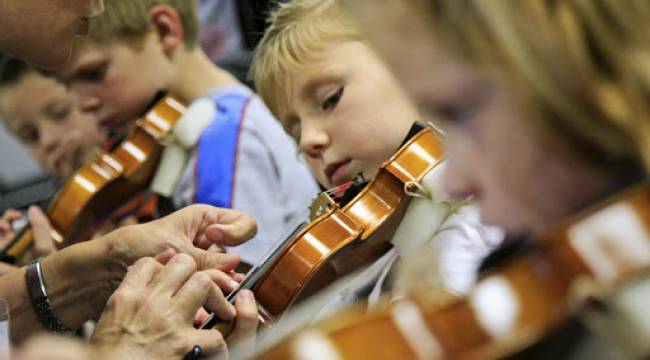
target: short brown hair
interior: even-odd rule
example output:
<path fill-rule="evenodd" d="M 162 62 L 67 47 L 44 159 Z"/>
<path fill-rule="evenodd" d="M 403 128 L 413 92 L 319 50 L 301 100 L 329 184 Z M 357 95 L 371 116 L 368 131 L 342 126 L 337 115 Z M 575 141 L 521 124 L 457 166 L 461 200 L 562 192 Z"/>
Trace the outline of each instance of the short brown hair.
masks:
<path fill-rule="evenodd" d="M 89 35 L 91 39 L 102 42 L 106 42 L 116 38 L 120 39 L 135 40 L 141 39 L 148 33 L 150 24 L 148 12 L 150 8 L 156 5 L 167 5 L 173 8 L 178 12 L 183 24 L 185 47 L 192 48 L 198 45 L 199 22 L 196 1 L 194 0 L 111 0 L 105 2 L 105 12 L 100 16 L 92 20 L 91 25 L 91 29 Z"/>

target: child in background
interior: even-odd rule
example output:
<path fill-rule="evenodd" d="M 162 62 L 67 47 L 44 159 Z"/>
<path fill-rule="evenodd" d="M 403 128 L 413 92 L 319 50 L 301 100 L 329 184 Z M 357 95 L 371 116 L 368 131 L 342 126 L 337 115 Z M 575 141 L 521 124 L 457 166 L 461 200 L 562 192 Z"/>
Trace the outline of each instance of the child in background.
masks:
<path fill-rule="evenodd" d="M 333 187 L 351 180 L 360 173 L 368 180 L 374 176 L 382 163 L 395 153 L 420 115 L 414 106 L 406 97 L 390 72 L 367 44 L 358 25 L 342 8 L 338 0 L 295 0 L 282 5 L 271 16 L 271 23 L 257 50 L 253 65 L 252 72 L 259 93 L 284 128 L 297 142 L 313 174 L 324 187 Z M 438 181 L 444 166 L 439 166 L 426 175 L 421 184 L 432 196 L 428 198 L 413 198 L 399 227 L 392 239 L 393 249 L 358 274 L 340 282 L 338 289 L 332 288 L 304 307 L 308 318 L 319 312 L 323 315 L 343 304 L 367 298 L 372 303 L 379 294 L 391 290 L 392 268 L 401 259 L 406 264 L 416 253 L 431 252 L 438 262 L 417 269 L 425 276 L 412 276 L 423 286 L 461 294 L 474 284 L 477 267 L 488 251 L 500 241 L 500 233 L 480 224 L 475 209 L 464 201 L 446 201 Z"/>
<path fill-rule="evenodd" d="M 82 165 L 92 150 L 103 142 L 104 137 L 93 117 L 79 108 L 75 97 L 61 84 L 43 75 L 31 66 L 10 57 L 3 57 L 0 66 L 0 115 L 9 131 L 15 135 L 48 174 L 53 177 L 63 178 Z M 33 246 L 24 256 L 17 260 L 17 264 L 24 264 L 36 257 L 45 256 L 55 250 L 49 235 L 49 223 L 47 218 L 37 206 L 31 206 L 28 211 L 28 217 L 35 234 L 35 241 Z M 24 213 L 8 208 L 0 219 L 0 247 L 3 247 L 12 240 L 16 232 L 13 224 L 24 217 Z M 1 263 L 0 273 L 5 273 L 13 269 L 12 265 Z"/>
<path fill-rule="evenodd" d="M 295 145 L 252 91 L 238 82 L 232 75 L 214 65 L 198 45 L 198 19 L 195 1 L 178 0 L 156 1 L 115 0 L 107 3 L 105 13 L 93 22 L 89 36 L 81 40 L 71 64 L 57 74 L 80 98 L 81 103 L 91 109 L 102 124 L 124 133 L 147 107 L 158 91 L 162 90 L 191 102 L 189 126 L 194 142 L 179 144 L 189 159 L 183 164 L 174 166 L 180 170 L 168 191 L 175 206 L 179 208 L 196 202 L 241 210 L 252 214 L 258 221 L 258 234 L 256 238 L 234 249 L 246 263 L 255 264 L 305 211 L 319 190 L 306 167 L 296 156 Z"/>
<path fill-rule="evenodd" d="M 0 115 L 6 126 L 27 149 L 43 168 L 47 174 L 54 177 L 63 178 L 81 166 L 94 148 L 101 146 L 105 138 L 94 117 L 80 108 L 75 96 L 54 79 L 48 78 L 32 67 L 20 61 L 6 57 L 3 61 L 0 72 Z"/>

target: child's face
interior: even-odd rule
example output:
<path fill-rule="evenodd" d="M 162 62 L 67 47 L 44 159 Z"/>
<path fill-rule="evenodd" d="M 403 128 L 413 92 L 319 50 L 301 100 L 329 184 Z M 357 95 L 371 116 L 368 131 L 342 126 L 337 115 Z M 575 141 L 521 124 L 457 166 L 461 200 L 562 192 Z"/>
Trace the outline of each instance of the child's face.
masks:
<path fill-rule="evenodd" d="M 372 178 L 382 163 L 390 158 L 400 145 L 414 121 L 419 120 L 418 113 L 401 91 L 395 80 L 375 54 L 362 42 L 342 42 L 330 45 L 317 54 L 318 63 L 309 65 L 311 71 L 297 70 L 288 74 L 290 79 L 287 95 L 288 106 L 280 111 L 279 117 L 286 131 L 295 138 L 313 174 L 323 186 L 330 188 L 351 180 L 361 172 L 367 180 Z"/>
<path fill-rule="evenodd" d="M 104 140 L 95 120 L 91 115 L 81 112 L 75 97 L 62 85 L 53 80 L 33 72 L 25 75 L 15 84 L 5 89 L 0 99 L 1 103 L 2 115 L 7 126 L 29 150 L 50 176 L 64 177 L 82 165 L 92 148 L 101 144 Z"/>
<path fill-rule="evenodd" d="M 544 136 L 530 121 L 531 115 L 509 88 L 485 71 L 461 62 L 445 50 L 430 31 L 430 26 L 411 14 L 398 14 L 401 10 L 397 7 L 391 10 L 373 11 L 364 22 L 377 49 L 418 106 L 425 118 L 436 119 L 445 132 L 447 166 L 445 174 L 445 187 L 448 192 L 459 197 L 471 196 L 479 204 L 483 221 L 503 227 L 511 232 L 538 231 L 591 203 L 612 186 L 612 174 L 578 159 L 564 144 L 549 136 Z M 390 28 L 376 24 L 394 24 Z"/>
<path fill-rule="evenodd" d="M 7 0 L 2 2 L 2 31 L 6 37 L 2 37 L 0 51 L 5 52 L 39 66 L 46 68 L 60 67 L 69 59 L 75 35 L 84 35 L 88 30 L 88 19 L 103 12 L 103 0 Z"/>
<path fill-rule="evenodd" d="M 142 115 L 158 91 L 164 89 L 171 72 L 167 61 L 153 37 L 147 36 L 141 45 L 137 47 L 123 42 L 113 42 L 109 44 L 98 44 L 86 39 L 71 63 L 57 73 L 58 77 L 78 96 L 82 110 L 94 113 L 103 132 L 110 131 L 122 135 L 126 135 L 138 117 Z"/>

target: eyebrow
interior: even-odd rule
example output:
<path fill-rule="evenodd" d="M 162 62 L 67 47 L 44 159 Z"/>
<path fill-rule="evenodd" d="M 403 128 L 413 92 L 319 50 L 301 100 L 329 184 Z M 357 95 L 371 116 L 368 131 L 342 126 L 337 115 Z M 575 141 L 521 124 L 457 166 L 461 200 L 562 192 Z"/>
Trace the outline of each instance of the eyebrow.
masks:
<path fill-rule="evenodd" d="M 68 106 L 67 102 L 65 99 L 61 98 L 56 98 L 58 99 L 49 99 L 43 108 L 44 112 L 49 115 L 54 113 L 58 110 L 57 107 L 62 106 Z"/>
<path fill-rule="evenodd" d="M 324 85 L 341 81 L 341 76 L 325 75 L 321 75 L 307 82 L 305 86 L 304 85 L 300 92 L 298 96 L 302 99 L 309 99 L 313 95 L 317 88 Z"/>

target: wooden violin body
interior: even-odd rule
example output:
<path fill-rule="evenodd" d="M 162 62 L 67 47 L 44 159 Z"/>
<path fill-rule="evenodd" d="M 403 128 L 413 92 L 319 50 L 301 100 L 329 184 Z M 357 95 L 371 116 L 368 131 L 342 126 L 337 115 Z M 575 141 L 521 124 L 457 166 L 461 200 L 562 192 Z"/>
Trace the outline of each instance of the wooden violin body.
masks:
<path fill-rule="evenodd" d="M 265 349 L 259 359 L 301 359 L 308 349 L 321 352 L 337 359 L 491 359 L 511 356 L 529 348 L 551 334 L 580 310 L 584 311 L 584 303 L 595 298 L 604 299 L 613 295 L 626 284 L 633 283 L 650 268 L 650 185 L 642 185 L 603 205 L 585 212 L 545 234 L 532 249 L 488 271 L 467 297 L 454 299 L 443 305 L 424 294 L 414 295 L 408 300 L 398 301 L 383 310 L 366 313 L 363 306 L 354 307 L 269 349 Z"/>
<path fill-rule="evenodd" d="M 186 106 L 183 102 L 171 96 L 165 96 L 160 100 L 137 122 L 131 133 L 111 153 L 101 153 L 76 171 L 60 189 L 46 212 L 52 227 L 51 236 L 58 248 L 89 239 L 110 214 L 129 198 L 147 187 L 156 169 L 162 148 L 160 142 L 169 132 L 185 110 Z M 3 249 L 1 256 L 20 257 L 31 245 L 33 241 L 31 229 L 27 228 L 19 234 Z"/>
<path fill-rule="evenodd" d="M 323 205 L 312 222 L 295 233 L 285 247 L 265 266 L 261 275 L 249 288 L 253 290 L 261 312 L 267 320 L 281 315 L 293 304 L 321 289 L 339 277 L 349 273 L 382 255 L 389 247 L 389 241 L 406 207 L 411 187 L 418 183 L 425 174 L 442 161 L 443 153 L 441 140 L 431 129 L 426 128 L 410 138 L 390 160 L 383 164 L 375 178 L 352 200 L 343 206 L 331 201 Z M 203 327 L 215 326 L 215 321 L 207 321 Z M 244 280 L 243 286 L 248 286 Z"/>

